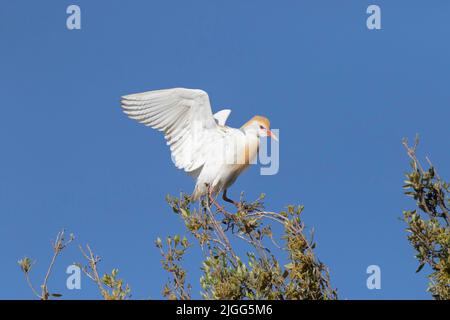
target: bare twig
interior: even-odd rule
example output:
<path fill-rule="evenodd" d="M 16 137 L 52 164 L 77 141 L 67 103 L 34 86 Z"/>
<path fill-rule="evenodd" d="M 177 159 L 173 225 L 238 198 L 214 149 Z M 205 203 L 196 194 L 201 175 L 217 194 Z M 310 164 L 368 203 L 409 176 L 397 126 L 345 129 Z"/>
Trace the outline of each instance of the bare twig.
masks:
<path fill-rule="evenodd" d="M 64 237 L 65 231 L 63 230 L 58 233 L 54 242 L 52 242 L 53 255 L 46 273 L 41 286 L 41 293 L 39 293 L 34 287 L 31 280 L 30 275 L 31 270 L 34 263 L 30 259 L 26 257 L 18 261 L 19 264 L 25 276 L 28 285 L 32 291 L 35 296 L 42 300 L 48 300 L 50 295 L 48 287 L 48 282 L 51 276 L 51 274 L 57 258 L 63 249 L 75 239 L 72 233 L 69 238 L 66 242 Z M 51 294 L 54 296 L 61 296 L 56 294 Z"/>
<path fill-rule="evenodd" d="M 57 234 L 56 240 L 52 243 L 52 245 L 54 253 L 51 260 L 50 264 L 41 287 L 42 289 L 41 299 L 46 300 L 47 300 L 49 295 L 48 288 L 47 284 L 54 265 L 58 256 L 64 248 L 74 240 L 74 237 L 71 233 L 69 240 L 65 242 L 64 235 L 64 229 Z"/>
<path fill-rule="evenodd" d="M 88 252 L 86 252 L 80 244 L 79 248 L 80 250 L 85 259 L 88 261 L 88 265 L 91 271 L 89 271 L 86 267 L 82 268 L 82 270 L 89 278 L 95 282 L 98 287 L 100 292 L 104 299 L 108 299 L 108 294 L 99 275 L 97 268 L 97 264 L 101 261 L 101 257 L 94 255 L 94 254 L 89 245 L 87 243 L 86 248 Z"/>
<path fill-rule="evenodd" d="M 29 272 L 24 272 L 24 275 L 26 279 L 27 283 L 35 296 L 40 299 L 41 299 L 41 296 L 34 287 L 31 281 L 29 274 Z M 31 272 L 31 269 L 30 270 Z"/>

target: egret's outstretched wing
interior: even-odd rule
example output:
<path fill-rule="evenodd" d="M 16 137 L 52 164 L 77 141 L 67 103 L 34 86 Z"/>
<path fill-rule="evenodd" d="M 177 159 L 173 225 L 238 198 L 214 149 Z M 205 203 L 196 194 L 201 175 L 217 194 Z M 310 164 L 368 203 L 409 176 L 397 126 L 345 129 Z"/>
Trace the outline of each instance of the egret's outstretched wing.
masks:
<path fill-rule="evenodd" d="M 123 96 L 121 103 L 125 113 L 131 118 L 146 125 L 163 132 L 171 151 L 174 162 L 177 167 L 186 171 L 191 172 L 202 167 L 208 153 L 208 149 L 220 135 L 217 125 L 212 113 L 209 98 L 205 91 L 194 89 L 175 88 L 170 89 L 151 91 Z"/>

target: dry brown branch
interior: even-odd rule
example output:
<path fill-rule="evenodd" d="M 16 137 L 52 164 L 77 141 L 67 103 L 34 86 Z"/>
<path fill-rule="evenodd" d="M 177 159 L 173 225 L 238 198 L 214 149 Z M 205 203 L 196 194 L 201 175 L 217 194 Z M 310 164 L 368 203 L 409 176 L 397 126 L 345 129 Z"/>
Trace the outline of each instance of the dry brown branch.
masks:
<path fill-rule="evenodd" d="M 59 297 L 62 295 L 55 293 L 50 293 L 48 287 L 48 282 L 51 276 L 52 271 L 58 257 L 64 248 L 71 243 L 75 239 L 72 233 L 67 241 L 65 241 L 65 231 L 61 230 L 57 235 L 55 240 L 56 241 L 52 242 L 53 255 L 48 268 L 46 272 L 45 276 L 41 285 L 41 291 L 40 295 L 34 287 L 30 278 L 30 272 L 34 263 L 28 258 L 22 259 L 18 262 L 25 276 L 28 285 L 32 291 L 35 296 L 42 300 L 48 300 L 50 296 Z"/>

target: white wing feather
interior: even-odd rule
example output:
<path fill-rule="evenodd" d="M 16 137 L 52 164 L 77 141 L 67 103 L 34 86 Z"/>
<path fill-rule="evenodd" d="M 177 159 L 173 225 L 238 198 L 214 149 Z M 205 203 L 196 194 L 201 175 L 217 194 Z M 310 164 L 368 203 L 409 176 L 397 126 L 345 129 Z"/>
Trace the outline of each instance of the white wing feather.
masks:
<path fill-rule="evenodd" d="M 202 167 L 205 163 L 209 149 L 221 136 L 216 121 L 213 116 L 208 95 L 205 91 L 194 89 L 175 88 L 173 89 L 157 90 L 123 96 L 121 103 L 125 113 L 131 118 L 160 131 L 164 132 L 167 143 L 170 147 L 172 158 L 177 168 L 183 169 L 188 172 L 192 172 Z"/>
<path fill-rule="evenodd" d="M 225 126 L 227 120 L 231 112 L 231 110 L 229 109 L 224 109 L 218 112 L 213 115 L 219 125 L 224 126 Z"/>

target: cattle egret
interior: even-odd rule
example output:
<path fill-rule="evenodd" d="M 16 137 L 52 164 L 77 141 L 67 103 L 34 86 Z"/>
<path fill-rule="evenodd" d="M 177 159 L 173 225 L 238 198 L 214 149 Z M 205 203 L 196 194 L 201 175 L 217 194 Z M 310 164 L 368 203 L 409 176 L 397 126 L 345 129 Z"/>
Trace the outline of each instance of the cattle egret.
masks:
<path fill-rule="evenodd" d="M 148 126 L 163 132 L 172 155 L 172 159 L 178 169 L 182 169 L 197 180 L 192 197 L 193 202 L 205 195 L 216 195 L 223 191 L 223 199 L 228 202 L 236 203 L 227 197 L 227 189 L 234 183 L 237 178 L 254 160 L 259 149 L 260 137 L 271 137 L 278 141 L 277 137 L 270 131 L 270 124 L 267 118 L 260 116 L 255 116 L 246 123 L 239 129 L 226 126 L 226 122 L 231 110 L 222 110 L 213 115 L 208 95 L 205 91 L 197 89 L 175 88 L 151 91 L 123 96 L 121 103 L 125 113 L 131 118 Z"/>

